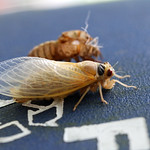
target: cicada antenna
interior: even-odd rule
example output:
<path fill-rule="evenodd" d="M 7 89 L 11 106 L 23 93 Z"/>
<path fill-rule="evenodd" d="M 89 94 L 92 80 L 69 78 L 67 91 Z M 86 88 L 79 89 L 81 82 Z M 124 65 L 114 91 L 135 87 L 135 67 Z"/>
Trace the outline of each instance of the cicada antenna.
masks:
<path fill-rule="evenodd" d="M 115 73 L 125 73 L 125 71 L 115 71 Z"/>
<path fill-rule="evenodd" d="M 112 67 L 114 68 L 119 62 L 117 61 Z"/>

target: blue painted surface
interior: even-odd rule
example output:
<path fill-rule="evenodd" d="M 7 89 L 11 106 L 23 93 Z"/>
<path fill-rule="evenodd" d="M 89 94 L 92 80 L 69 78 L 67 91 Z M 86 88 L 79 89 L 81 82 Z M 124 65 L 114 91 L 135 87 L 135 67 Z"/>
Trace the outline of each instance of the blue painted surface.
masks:
<path fill-rule="evenodd" d="M 84 22 L 89 9 L 92 12 L 89 21 L 89 32 L 93 37 L 97 35 L 100 39 L 100 43 L 105 47 L 101 50 L 106 61 L 109 61 L 112 65 L 119 61 L 119 64 L 114 68 L 117 70 L 123 71 L 127 74 L 131 75 L 131 79 L 121 79 L 124 83 L 137 86 L 139 90 L 129 89 L 117 84 L 112 90 L 103 90 L 104 98 L 110 103 L 107 106 L 101 103 L 100 100 L 99 93 L 88 93 L 75 112 L 72 112 L 74 105 L 80 97 L 78 93 L 70 96 L 65 99 L 64 112 L 63 118 L 58 121 L 59 127 L 55 128 L 47 127 L 35 127 L 28 126 L 27 117 L 27 108 L 22 106 L 19 104 L 14 104 L 0 109 L 0 122 L 5 123 L 13 120 L 17 120 L 32 131 L 32 134 L 18 140 L 5 144 L 0 144 L 0 149 L 7 150 L 25 149 L 32 150 L 42 150 L 56 149 L 67 150 L 71 149 L 73 150 L 78 149 L 87 150 L 96 149 L 96 140 L 92 140 L 65 144 L 63 141 L 64 128 L 67 127 L 95 124 L 126 119 L 136 117 L 145 117 L 149 128 L 150 124 L 150 63 L 150 0 L 132 0 L 130 1 L 125 1 L 109 3 L 105 3 L 94 5 L 55 10 L 42 11 L 26 12 L 0 16 L 0 61 L 20 56 L 26 56 L 30 50 L 36 45 L 47 40 L 55 40 L 64 31 L 78 29 L 82 26 L 84 26 Z M 48 121 L 50 117 L 48 112 L 48 115 L 44 114 L 43 116 Z"/>

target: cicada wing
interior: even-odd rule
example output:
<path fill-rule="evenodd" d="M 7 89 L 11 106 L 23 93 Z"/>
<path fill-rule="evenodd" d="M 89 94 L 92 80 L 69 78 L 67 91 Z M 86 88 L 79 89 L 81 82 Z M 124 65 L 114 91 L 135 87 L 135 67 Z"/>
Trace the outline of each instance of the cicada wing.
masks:
<path fill-rule="evenodd" d="M 32 58 L 24 57 L 20 57 L 22 58 L 9 59 L 11 60 L 4 61 L 0 63 L 0 94 L 3 94 L 8 96 L 12 96 L 11 92 L 10 94 L 10 89 L 14 89 L 12 88 L 19 86 L 21 84 L 27 84 L 25 83 L 24 83 L 24 79 L 29 75 L 27 71 L 23 66 L 22 64 L 27 61 L 31 59 Z"/>
<path fill-rule="evenodd" d="M 13 59 L 0 63 L 0 71 L 1 69 L 0 78 L 0 94 L 6 95 L 11 97 L 20 98 L 35 98 L 54 97 L 66 95 L 75 91 L 93 82 L 95 78 L 91 76 L 87 76 L 77 64 L 73 63 L 58 62 L 41 58 L 33 57 L 21 57 L 19 58 Z"/>

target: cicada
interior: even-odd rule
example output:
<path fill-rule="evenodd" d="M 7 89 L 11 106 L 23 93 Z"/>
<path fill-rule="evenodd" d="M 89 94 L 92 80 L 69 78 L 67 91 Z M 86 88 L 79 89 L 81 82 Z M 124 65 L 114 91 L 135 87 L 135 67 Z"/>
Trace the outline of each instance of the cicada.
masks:
<path fill-rule="evenodd" d="M 102 63 L 90 61 L 85 61 L 76 63 L 70 62 L 55 61 L 37 57 L 20 57 L 5 61 L 0 63 L 0 94 L 8 96 L 13 97 L 16 102 L 26 102 L 30 100 L 52 99 L 55 100 L 59 98 L 64 99 L 64 98 L 78 90 L 82 91 L 82 95 L 77 104 L 75 105 L 73 110 L 75 110 L 88 91 L 96 91 L 99 87 L 100 98 L 101 96 L 101 101 L 107 104 L 107 100 L 104 100 L 102 92 L 102 88 L 108 89 L 112 89 L 116 82 L 128 88 L 130 87 L 137 88 L 134 86 L 130 86 L 123 83 L 118 80 L 114 79 L 110 80 L 114 76 L 120 79 L 130 77 L 129 75 L 121 76 L 116 74 L 114 69 L 108 62 Z"/>
<path fill-rule="evenodd" d="M 36 46 L 29 52 L 28 56 L 34 57 L 38 57 L 47 58 L 47 59 L 60 61 L 61 60 L 67 61 L 71 61 L 71 59 L 75 59 L 78 63 L 81 60 L 98 60 L 96 59 L 100 56 L 102 59 L 102 53 L 101 55 L 100 48 L 103 46 L 98 46 L 98 37 L 94 38 L 91 37 L 86 31 L 78 30 L 70 30 L 72 31 L 67 31 L 62 33 L 62 34 L 57 40 L 49 41 L 42 43 Z"/>

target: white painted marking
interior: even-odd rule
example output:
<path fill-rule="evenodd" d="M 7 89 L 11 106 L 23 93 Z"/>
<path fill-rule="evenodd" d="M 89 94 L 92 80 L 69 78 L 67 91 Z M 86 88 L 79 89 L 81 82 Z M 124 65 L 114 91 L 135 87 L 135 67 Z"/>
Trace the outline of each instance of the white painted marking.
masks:
<path fill-rule="evenodd" d="M 116 142 L 116 135 L 121 134 L 127 134 L 129 140 L 129 144 L 130 150 L 149 150 L 150 148 L 149 138 L 147 128 L 146 122 L 144 118 L 140 117 L 140 118 L 127 119 L 127 120 L 111 122 L 111 123 L 98 124 L 85 126 L 65 128 L 64 135 L 63 139 L 64 139 L 65 142 L 72 142 L 85 140 L 94 139 L 96 138 L 97 140 L 97 146 L 98 150 L 118 150 L 119 148 Z"/>
<path fill-rule="evenodd" d="M 12 125 L 15 125 L 23 132 L 19 133 L 18 133 L 14 135 L 4 137 L 0 137 L 0 143 L 5 143 L 13 141 L 21 138 L 30 134 L 32 132 L 26 128 L 21 124 L 17 121 L 13 121 L 8 123 L 7 123 L 0 126 L 0 130 L 4 128 L 8 127 Z"/>
<path fill-rule="evenodd" d="M 16 102 L 12 99 L 10 100 L 4 100 L 0 99 L 0 108 L 7 106 L 14 103 Z"/>
<path fill-rule="evenodd" d="M 36 108 L 39 109 L 35 111 L 29 110 L 28 111 L 28 121 L 29 125 L 34 126 L 50 126 L 55 127 L 53 126 L 57 126 L 59 125 L 55 122 L 58 120 L 61 118 L 62 118 L 63 114 L 63 111 L 64 99 L 55 99 L 52 104 L 51 104 L 47 106 L 40 106 L 35 104 L 31 104 L 31 101 L 27 103 L 24 103 L 23 106 L 32 107 L 32 108 Z M 52 107 L 56 107 L 56 116 L 55 118 L 48 121 L 44 123 L 35 123 L 33 122 L 33 118 L 34 116 L 43 112 L 49 109 L 54 108 Z"/>

